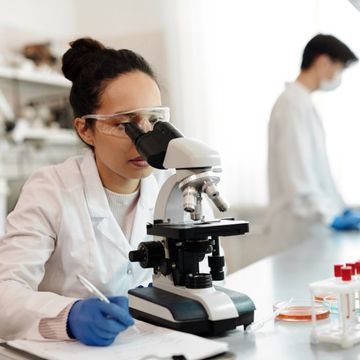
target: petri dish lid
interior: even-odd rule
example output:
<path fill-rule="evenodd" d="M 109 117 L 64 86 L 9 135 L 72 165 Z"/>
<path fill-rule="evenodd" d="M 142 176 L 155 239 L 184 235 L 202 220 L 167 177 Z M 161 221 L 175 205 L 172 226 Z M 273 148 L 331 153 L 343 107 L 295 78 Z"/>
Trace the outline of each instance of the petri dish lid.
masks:
<path fill-rule="evenodd" d="M 310 300 L 300 299 L 294 299 L 288 306 L 282 308 L 286 302 L 284 301 L 278 302 L 273 305 L 273 310 L 276 311 L 281 310 L 277 316 L 276 315 L 276 320 L 289 321 L 312 321 L 312 305 Z M 316 319 L 319 320 L 327 319 L 330 314 L 329 308 L 324 305 L 322 301 L 314 301 Z"/>

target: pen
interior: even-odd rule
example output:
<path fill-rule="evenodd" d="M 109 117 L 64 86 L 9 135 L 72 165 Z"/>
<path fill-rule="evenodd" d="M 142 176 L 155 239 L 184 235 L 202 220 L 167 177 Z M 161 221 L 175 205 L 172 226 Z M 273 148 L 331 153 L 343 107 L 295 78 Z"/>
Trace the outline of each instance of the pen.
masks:
<path fill-rule="evenodd" d="M 110 303 L 109 299 L 99 290 L 88 280 L 86 278 L 79 274 L 77 274 L 77 277 L 82 285 L 88 290 L 102 301 L 107 302 L 105 303 Z M 133 329 L 138 333 L 140 332 L 136 325 L 133 325 Z"/>
<path fill-rule="evenodd" d="M 96 296 L 102 301 L 103 301 L 107 303 L 111 303 L 110 302 L 106 296 L 95 287 L 92 283 L 82 276 L 83 275 L 78 274 L 77 276 L 82 285 L 88 290 Z"/>

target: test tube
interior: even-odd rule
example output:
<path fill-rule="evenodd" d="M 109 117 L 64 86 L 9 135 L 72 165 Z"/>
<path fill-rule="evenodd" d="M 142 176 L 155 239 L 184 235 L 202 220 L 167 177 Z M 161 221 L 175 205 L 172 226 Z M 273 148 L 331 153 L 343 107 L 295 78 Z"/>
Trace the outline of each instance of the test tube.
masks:
<path fill-rule="evenodd" d="M 340 294 L 341 302 L 340 300 L 341 310 L 341 320 L 342 326 L 345 331 L 353 325 L 354 317 L 354 294 L 349 292 Z M 347 283 L 352 281 L 352 273 L 353 271 L 351 266 L 345 266 L 341 268 L 342 280 L 343 283 Z"/>
<path fill-rule="evenodd" d="M 358 316 L 360 316 L 360 260 L 357 260 L 355 263 L 356 273 L 356 277 L 355 277 L 358 284 L 358 288 L 356 292 L 355 293 L 355 310 L 357 318 L 357 323 L 359 320 Z"/>
<path fill-rule="evenodd" d="M 358 281 L 358 277 L 357 272 L 356 262 L 354 263 L 346 263 L 346 266 L 350 266 L 352 270 L 352 279 L 356 281 Z M 353 311 L 356 312 L 357 312 L 358 306 L 359 295 L 358 291 L 354 291 L 354 304 Z"/>
<path fill-rule="evenodd" d="M 332 295 L 330 294 L 324 299 L 331 313 L 337 313 L 340 320 L 340 316 L 341 310 L 339 306 L 340 302 L 340 295 L 338 294 Z M 337 283 L 342 283 L 342 269 L 344 266 L 344 264 L 335 264 L 334 267 L 334 276 L 335 280 L 333 280 Z"/>
<path fill-rule="evenodd" d="M 357 260 L 355 263 L 356 272 L 356 276 L 359 281 L 360 277 L 360 260 Z"/>

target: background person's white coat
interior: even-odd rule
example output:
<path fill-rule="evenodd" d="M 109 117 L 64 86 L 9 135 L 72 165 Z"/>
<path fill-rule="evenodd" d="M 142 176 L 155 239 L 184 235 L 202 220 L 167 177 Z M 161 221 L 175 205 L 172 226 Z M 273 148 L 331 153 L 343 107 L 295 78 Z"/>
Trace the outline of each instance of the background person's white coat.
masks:
<path fill-rule="evenodd" d="M 268 219 L 271 240 L 276 248 L 283 248 L 289 245 L 308 238 L 324 234 L 335 216 L 341 213 L 345 205 L 335 186 L 328 161 L 323 125 L 312 102 L 310 92 L 298 82 L 294 82 L 287 85 L 275 104 L 272 111 L 269 126 L 268 173 L 270 200 Z"/>

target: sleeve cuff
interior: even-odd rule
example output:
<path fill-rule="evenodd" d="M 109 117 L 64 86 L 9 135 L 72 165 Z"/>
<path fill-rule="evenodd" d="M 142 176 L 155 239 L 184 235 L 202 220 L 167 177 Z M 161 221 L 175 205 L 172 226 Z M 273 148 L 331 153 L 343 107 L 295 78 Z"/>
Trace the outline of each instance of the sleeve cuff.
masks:
<path fill-rule="evenodd" d="M 53 317 L 42 318 L 39 323 L 39 331 L 41 335 L 46 339 L 67 340 L 73 340 L 68 335 L 66 327 L 67 323 L 67 319 L 71 308 L 73 304 L 73 302 L 64 308 L 57 316 Z"/>

